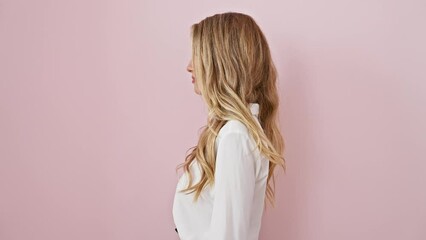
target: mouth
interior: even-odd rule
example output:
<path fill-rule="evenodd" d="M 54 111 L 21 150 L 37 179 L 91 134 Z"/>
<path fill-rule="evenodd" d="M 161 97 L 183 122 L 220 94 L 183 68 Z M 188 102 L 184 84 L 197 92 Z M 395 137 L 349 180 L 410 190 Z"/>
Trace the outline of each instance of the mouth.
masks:
<path fill-rule="evenodd" d="M 196 82 L 195 81 L 195 79 L 193 75 L 192 77 L 192 83 Z"/>

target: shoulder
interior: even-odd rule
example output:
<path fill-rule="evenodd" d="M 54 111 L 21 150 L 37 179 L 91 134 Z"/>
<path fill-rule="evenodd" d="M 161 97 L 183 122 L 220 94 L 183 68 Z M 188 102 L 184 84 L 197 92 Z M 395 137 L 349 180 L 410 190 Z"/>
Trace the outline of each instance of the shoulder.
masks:
<path fill-rule="evenodd" d="M 223 127 L 219 130 L 218 135 L 219 138 L 224 136 L 230 133 L 237 133 L 243 135 L 249 135 L 249 132 L 247 126 L 240 121 L 238 120 L 229 120 L 222 126 Z"/>
<path fill-rule="evenodd" d="M 216 144 L 215 149 L 217 154 L 216 157 L 217 157 L 216 161 L 221 162 L 227 159 L 232 159 L 232 161 L 226 161 L 227 164 L 236 164 L 232 166 L 236 166 L 243 163 L 248 164 L 252 163 L 257 173 L 259 168 L 260 158 L 260 153 L 252 136 L 249 132 L 247 126 L 238 120 L 230 120 L 225 124 L 224 124 L 220 130 L 216 139 Z"/>
<path fill-rule="evenodd" d="M 248 129 L 246 125 L 240 121 L 238 120 L 228 120 L 222 127 L 219 131 L 216 140 L 216 145 L 219 145 L 220 142 L 224 140 L 228 143 L 237 142 L 242 140 L 246 140 L 250 145 L 254 145 L 254 141 L 250 134 Z"/>

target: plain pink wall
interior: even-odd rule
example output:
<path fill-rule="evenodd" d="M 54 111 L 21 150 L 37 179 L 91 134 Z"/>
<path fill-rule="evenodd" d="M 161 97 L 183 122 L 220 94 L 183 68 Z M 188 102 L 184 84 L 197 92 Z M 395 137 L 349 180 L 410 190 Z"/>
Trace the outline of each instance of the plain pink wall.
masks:
<path fill-rule="evenodd" d="M 96 240 L 177 239 L 172 218 L 172 201 L 178 176 L 174 168 L 184 160 L 186 150 L 196 144 L 199 128 L 205 124 L 207 111 L 201 98 L 194 94 L 190 75 L 184 71 L 190 57 L 189 26 L 214 13 L 240 10 L 253 16 L 267 35 L 279 73 L 281 123 L 286 142 L 287 175 L 277 171 L 277 208 L 267 208 L 261 232 L 261 240 L 356 240 L 360 239 L 413 240 L 426 239 L 425 144 L 426 140 L 425 1 L 391 1 L 381 0 L 359 1 L 242 1 L 117 1 L 0 0 L 0 240 L 66 240 L 85 239 Z"/>

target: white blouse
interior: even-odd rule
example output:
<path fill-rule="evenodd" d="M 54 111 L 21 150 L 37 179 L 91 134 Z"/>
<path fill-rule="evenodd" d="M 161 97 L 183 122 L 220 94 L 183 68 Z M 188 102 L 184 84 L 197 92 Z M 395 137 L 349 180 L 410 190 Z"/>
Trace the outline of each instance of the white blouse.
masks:
<path fill-rule="evenodd" d="M 197 202 L 193 202 L 193 194 L 179 193 L 177 191 L 185 188 L 188 182 L 187 174 L 182 174 L 177 184 L 173 207 L 173 218 L 180 240 L 258 240 L 264 206 L 265 193 L 269 167 L 269 162 L 267 158 L 260 154 L 253 139 L 245 125 L 237 120 L 229 120 L 219 131 L 216 143 L 215 183 L 213 187 L 207 186 L 200 196 Z M 189 167 L 194 176 L 193 183 L 197 183 L 201 176 L 199 163 L 194 160 Z M 250 103 L 250 110 L 260 127 L 258 118 L 259 108 L 259 103 Z"/>

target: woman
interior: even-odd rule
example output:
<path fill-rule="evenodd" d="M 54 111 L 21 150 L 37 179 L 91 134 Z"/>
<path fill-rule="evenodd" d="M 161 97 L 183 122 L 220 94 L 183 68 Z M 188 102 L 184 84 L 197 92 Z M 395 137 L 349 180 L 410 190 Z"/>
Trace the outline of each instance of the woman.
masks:
<path fill-rule="evenodd" d="M 173 207 L 173 217 L 179 237 L 183 240 L 258 240 L 265 200 L 268 199 L 274 207 L 274 170 L 276 166 L 282 166 L 285 172 L 285 160 L 282 156 L 284 148 L 284 141 L 277 125 L 279 99 L 276 86 L 277 75 L 266 39 L 256 22 L 250 16 L 240 13 L 228 12 L 208 17 L 191 27 L 192 47 L 192 57 L 186 69 L 192 74 L 195 92 L 200 95 L 207 104 L 209 111 L 207 124 L 200 135 L 198 143 L 178 168 L 182 167 L 184 171 L 177 184 Z"/>

